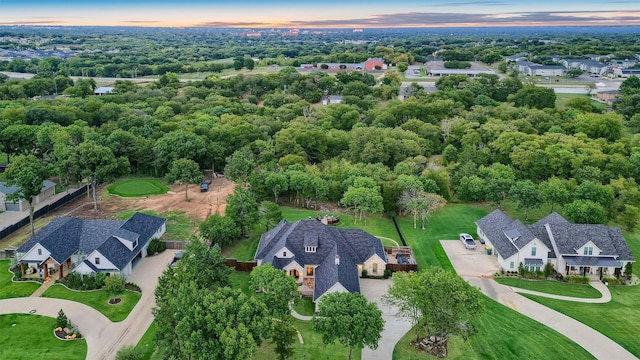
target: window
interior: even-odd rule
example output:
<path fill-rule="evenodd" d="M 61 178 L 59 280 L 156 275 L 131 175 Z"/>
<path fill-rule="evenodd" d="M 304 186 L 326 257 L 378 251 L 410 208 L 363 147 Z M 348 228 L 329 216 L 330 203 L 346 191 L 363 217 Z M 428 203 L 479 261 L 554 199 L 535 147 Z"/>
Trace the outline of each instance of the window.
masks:
<path fill-rule="evenodd" d="M 593 253 L 593 247 L 584 247 L 584 255 L 592 255 Z"/>
<path fill-rule="evenodd" d="M 131 246 L 135 249 L 136 248 L 138 244 L 138 240 L 136 240 L 133 242 L 133 246 Z"/>
<path fill-rule="evenodd" d="M 510 269 L 513 269 L 514 267 L 514 262 L 512 262 L 514 261 L 510 262 Z"/>
<path fill-rule="evenodd" d="M 42 249 L 37 249 L 37 251 L 38 255 L 42 255 Z"/>
<path fill-rule="evenodd" d="M 285 251 L 283 251 L 283 257 L 286 257 L 287 256 L 287 252 Z"/>
<path fill-rule="evenodd" d="M 373 263 L 372 267 L 372 271 L 375 275 L 378 271 L 378 265 L 377 263 Z"/>
<path fill-rule="evenodd" d="M 531 256 L 536 256 L 537 249 L 534 245 L 531 249 Z"/>
<path fill-rule="evenodd" d="M 306 276 L 314 276 L 314 268 L 311 266 L 307 266 L 306 269 Z"/>
<path fill-rule="evenodd" d="M 100 264 L 100 259 L 99 257 L 95 257 L 94 259 L 94 263 L 97 265 Z"/>

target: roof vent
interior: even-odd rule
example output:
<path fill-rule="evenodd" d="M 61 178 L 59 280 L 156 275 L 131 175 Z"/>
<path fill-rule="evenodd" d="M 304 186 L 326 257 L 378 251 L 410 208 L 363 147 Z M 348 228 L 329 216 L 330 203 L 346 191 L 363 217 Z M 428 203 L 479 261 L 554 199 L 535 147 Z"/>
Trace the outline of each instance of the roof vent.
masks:
<path fill-rule="evenodd" d="M 335 265 L 339 265 L 340 264 L 340 260 L 339 255 L 336 255 L 335 258 Z"/>

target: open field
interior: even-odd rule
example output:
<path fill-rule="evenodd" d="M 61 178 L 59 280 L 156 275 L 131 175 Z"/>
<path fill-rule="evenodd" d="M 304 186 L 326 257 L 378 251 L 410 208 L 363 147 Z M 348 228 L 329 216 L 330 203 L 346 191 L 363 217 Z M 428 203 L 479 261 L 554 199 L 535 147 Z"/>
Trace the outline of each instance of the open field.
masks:
<path fill-rule="evenodd" d="M 495 278 L 495 282 L 508 286 L 516 287 L 529 290 L 558 295 L 582 298 L 600 298 L 601 294 L 596 289 L 589 285 L 579 284 L 572 284 L 560 282 L 552 280 L 529 280 L 514 278 L 500 278 Z"/>
<path fill-rule="evenodd" d="M 0 315 L 0 359 L 33 359 L 64 360 L 85 359 L 87 351 L 86 341 L 82 339 L 70 341 L 65 341 L 57 339 L 53 333 L 53 330 L 56 326 L 56 319 L 37 315 L 17 314 Z"/>
<path fill-rule="evenodd" d="M 603 110 L 609 107 L 605 104 L 592 99 L 588 95 L 580 94 L 556 94 L 556 108 L 562 110 L 566 108 L 566 104 L 568 100 L 575 98 L 583 98 L 589 100 L 589 103 L 595 108 Z"/>
<path fill-rule="evenodd" d="M 30 296 L 41 284 L 34 282 L 20 282 L 16 283 L 12 282 L 13 273 L 9 271 L 11 260 L 0 260 L 0 299 L 23 297 Z"/>
<path fill-rule="evenodd" d="M 61 285 L 53 285 L 43 293 L 42 297 L 65 299 L 81 303 L 91 307 L 99 311 L 112 321 L 117 322 L 124 320 L 129 314 L 140 298 L 142 294 L 127 290 L 120 295 L 116 295 L 122 299 L 120 303 L 113 305 L 108 304 L 108 300 L 112 297 L 105 290 L 87 291 L 76 291 L 70 290 Z"/>
<path fill-rule="evenodd" d="M 112 194 L 124 197 L 137 197 L 162 194 L 166 193 L 169 189 L 165 184 L 157 179 L 147 178 L 136 178 L 119 181 L 107 187 L 107 191 Z"/>

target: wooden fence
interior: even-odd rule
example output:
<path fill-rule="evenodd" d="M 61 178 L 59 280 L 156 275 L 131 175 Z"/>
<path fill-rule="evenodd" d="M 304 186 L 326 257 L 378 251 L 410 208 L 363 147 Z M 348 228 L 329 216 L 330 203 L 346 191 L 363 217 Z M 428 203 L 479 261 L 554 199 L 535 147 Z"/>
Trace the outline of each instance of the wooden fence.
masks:
<path fill-rule="evenodd" d="M 167 249 L 171 249 L 184 250 L 188 242 L 186 241 L 180 241 L 166 240 L 162 240 L 163 243 L 164 241 L 166 248 Z"/>
<path fill-rule="evenodd" d="M 402 272 L 417 271 L 418 267 L 417 264 L 387 264 L 385 268 L 389 270 L 392 272 Z"/>
<path fill-rule="evenodd" d="M 257 262 L 255 261 L 238 261 L 237 259 L 233 258 L 228 258 L 226 259 L 225 260 L 225 265 L 229 267 L 235 268 L 236 271 L 246 272 L 250 272 L 254 269 L 253 268 L 257 266 Z"/>

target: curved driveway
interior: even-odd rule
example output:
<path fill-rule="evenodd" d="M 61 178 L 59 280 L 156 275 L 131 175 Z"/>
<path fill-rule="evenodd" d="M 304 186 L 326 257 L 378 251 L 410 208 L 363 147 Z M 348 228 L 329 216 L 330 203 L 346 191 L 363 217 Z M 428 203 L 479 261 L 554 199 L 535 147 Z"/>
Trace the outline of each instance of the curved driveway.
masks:
<path fill-rule="evenodd" d="M 70 320 L 77 325 L 87 343 L 87 360 L 108 360 L 115 359 L 116 352 L 123 346 L 137 344 L 148 328 L 153 320 L 151 310 L 155 305 L 154 291 L 158 283 L 158 278 L 173 258 L 176 251 L 168 250 L 158 255 L 142 259 L 127 280 L 140 286 L 142 295 L 139 301 L 129 315 L 124 321 L 115 323 L 111 321 L 98 311 L 86 305 L 71 301 L 60 299 L 33 297 L 0 300 L 0 314 L 21 313 L 30 314 L 32 310 L 36 310 L 35 314 L 56 318 L 59 310 L 63 309 Z"/>

